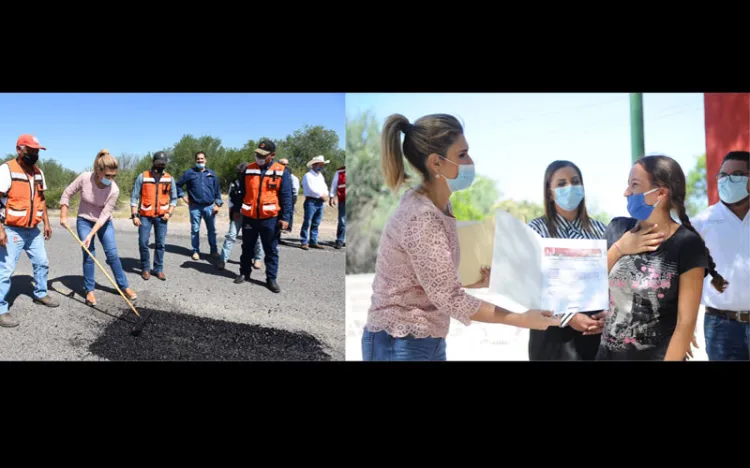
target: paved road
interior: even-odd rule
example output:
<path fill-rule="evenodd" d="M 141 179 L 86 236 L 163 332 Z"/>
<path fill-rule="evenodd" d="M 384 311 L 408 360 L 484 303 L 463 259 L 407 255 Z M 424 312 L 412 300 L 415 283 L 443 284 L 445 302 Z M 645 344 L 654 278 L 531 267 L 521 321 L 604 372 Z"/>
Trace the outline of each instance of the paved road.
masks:
<path fill-rule="evenodd" d="M 448 361 L 528 361 L 528 330 L 503 325 L 479 323 L 474 322 L 468 327 L 452 319 L 449 335 L 446 340 L 446 352 Z M 362 361 L 361 343 L 362 329 L 366 321 L 370 300 L 373 275 L 346 275 L 346 361 Z M 705 351 L 705 339 L 703 333 L 704 312 L 701 306 L 696 329 L 696 335 L 700 348 L 693 352 L 695 361 L 708 361 Z M 516 312 L 525 310 L 497 296 L 490 296 L 486 290 L 477 290 L 467 289 L 469 293 Z"/>
<path fill-rule="evenodd" d="M 69 297 L 50 290 L 50 295 L 61 303 L 60 308 L 50 309 L 32 302 L 32 267 L 24 253 L 13 277 L 10 297 L 11 309 L 22 323 L 14 329 L 0 328 L 0 360 L 344 360 L 344 294 L 345 250 L 305 251 L 293 246 L 280 246 L 279 295 L 266 289 L 264 269 L 255 270 L 252 277 L 258 283 L 235 285 L 232 281 L 236 275 L 241 251 L 238 239 L 227 266 L 229 271 L 218 271 L 205 256 L 199 261 L 192 261 L 189 234 L 185 226 L 170 226 L 165 257 L 166 281 L 141 279 L 136 229 L 126 220 L 118 220 L 116 236 L 122 263 L 132 287 L 139 295 L 136 304 L 138 310 L 155 310 L 141 336 L 135 337 L 129 334 L 136 317 L 102 273 L 97 269 L 97 307 L 85 306 L 81 294 Z M 53 235 L 47 245 L 50 262 L 50 283 L 62 290 L 80 291 L 82 287 L 81 249 L 69 233 L 52 219 Z M 97 257 L 112 276 L 97 240 Z M 208 244 L 203 234 L 201 251 L 209 252 Z M 220 245 L 226 230 L 218 229 Z"/>

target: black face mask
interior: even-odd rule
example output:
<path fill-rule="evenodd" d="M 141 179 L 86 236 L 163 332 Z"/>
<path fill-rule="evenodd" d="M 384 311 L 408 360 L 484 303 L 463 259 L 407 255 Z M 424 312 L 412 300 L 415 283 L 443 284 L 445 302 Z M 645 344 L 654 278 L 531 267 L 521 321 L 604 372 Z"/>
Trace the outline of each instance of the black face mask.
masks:
<path fill-rule="evenodd" d="M 24 162 L 25 162 L 29 165 L 33 166 L 38 160 L 38 154 L 33 155 L 25 153 L 22 158 Z"/>
<path fill-rule="evenodd" d="M 163 173 L 164 169 L 165 168 L 157 167 L 152 167 L 151 170 L 154 173 L 160 174 Z"/>

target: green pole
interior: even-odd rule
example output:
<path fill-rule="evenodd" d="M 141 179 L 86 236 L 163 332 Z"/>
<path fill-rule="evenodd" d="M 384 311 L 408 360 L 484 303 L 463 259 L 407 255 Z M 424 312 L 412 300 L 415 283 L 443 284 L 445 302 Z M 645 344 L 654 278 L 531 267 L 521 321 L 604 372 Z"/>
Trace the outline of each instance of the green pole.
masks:
<path fill-rule="evenodd" d="M 644 124 L 643 111 L 643 98 L 642 93 L 630 93 L 630 111 L 631 133 L 631 155 L 633 163 L 645 154 Z"/>

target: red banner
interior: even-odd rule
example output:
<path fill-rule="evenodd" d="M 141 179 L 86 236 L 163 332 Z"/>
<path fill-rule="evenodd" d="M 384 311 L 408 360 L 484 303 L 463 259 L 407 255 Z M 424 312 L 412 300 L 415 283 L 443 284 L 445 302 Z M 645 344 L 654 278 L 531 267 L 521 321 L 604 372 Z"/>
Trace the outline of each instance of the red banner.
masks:
<path fill-rule="evenodd" d="M 750 93 L 704 93 L 704 103 L 706 142 L 706 168 L 708 203 L 712 205 L 719 202 L 716 175 L 719 171 L 722 160 L 729 151 L 750 151 Z"/>

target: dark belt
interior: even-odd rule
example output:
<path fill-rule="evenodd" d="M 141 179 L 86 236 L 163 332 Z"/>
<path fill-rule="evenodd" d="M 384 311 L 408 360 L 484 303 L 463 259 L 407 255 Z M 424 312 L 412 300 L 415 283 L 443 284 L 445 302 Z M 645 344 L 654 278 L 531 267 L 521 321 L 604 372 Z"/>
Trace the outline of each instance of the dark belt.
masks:
<path fill-rule="evenodd" d="M 323 202 L 324 201 L 323 198 L 306 197 L 305 198 L 306 200 L 310 200 Z"/>
<path fill-rule="evenodd" d="M 735 321 L 750 324 L 750 311 L 733 311 L 721 310 L 710 307 L 706 307 L 706 314 L 716 316 L 721 318 Z"/>

